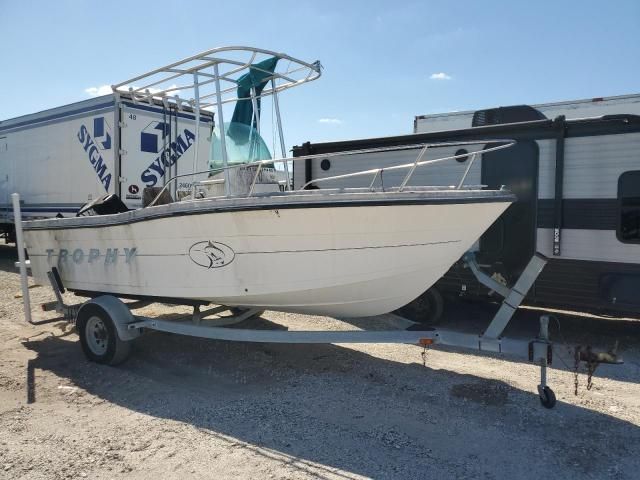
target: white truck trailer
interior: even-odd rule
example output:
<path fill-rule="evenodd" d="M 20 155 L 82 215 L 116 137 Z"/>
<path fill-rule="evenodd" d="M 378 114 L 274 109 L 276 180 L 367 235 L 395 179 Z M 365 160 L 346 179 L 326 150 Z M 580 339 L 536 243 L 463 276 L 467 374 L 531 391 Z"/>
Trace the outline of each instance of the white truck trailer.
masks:
<path fill-rule="evenodd" d="M 10 193 L 18 192 L 22 201 L 23 218 L 28 219 L 74 215 L 82 205 L 106 194 L 116 193 L 129 209 L 142 207 L 142 194 L 145 187 L 163 186 L 168 179 L 179 174 L 208 169 L 209 149 L 210 139 L 214 122 L 213 114 L 202 110 L 197 162 L 194 166 L 195 146 L 195 115 L 185 102 L 136 102 L 126 93 L 119 92 L 7 120 L 0 121 L 0 234 L 12 241 L 14 229 Z M 172 187 L 173 197 L 191 190 L 190 176 Z"/>

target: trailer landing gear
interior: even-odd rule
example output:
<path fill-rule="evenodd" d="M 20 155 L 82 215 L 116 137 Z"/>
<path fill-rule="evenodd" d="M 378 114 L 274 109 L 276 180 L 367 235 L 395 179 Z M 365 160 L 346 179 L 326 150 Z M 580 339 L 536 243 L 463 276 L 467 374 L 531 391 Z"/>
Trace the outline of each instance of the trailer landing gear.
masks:
<path fill-rule="evenodd" d="M 530 344 L 529 350 L 530 360 L 533 360 L 533 355 L 535 355 L 536 346 L 541 346 L 545 351 L 538 351 L 538 360 L 540 364 L 540 372 L 541 378 L 540 385 L 537 386 L 540 402 L 545 408 L 550 409 L 554 407 L 556 403 L 556 397 L 554 392 L 547 384 L 547 367 L 552 361 L 552 350 L 549 335 L 548 325 L 550 316 L 544 315 L 540 319 L 540 329 L 539 334 L 536 340 Z"/>

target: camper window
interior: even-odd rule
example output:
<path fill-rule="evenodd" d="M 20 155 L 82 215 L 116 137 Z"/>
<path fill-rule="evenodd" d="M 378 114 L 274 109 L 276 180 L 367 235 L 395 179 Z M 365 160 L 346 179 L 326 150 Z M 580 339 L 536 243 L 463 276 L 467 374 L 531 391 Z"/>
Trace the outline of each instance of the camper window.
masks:
<path fill-rule="evenodd" d="M 619 178 L 618 187 L 618 196 L 620 209 L 620 213 L 618 231 L 618 239 L 625 243 L 640 243 L 640 170 L 624 172 Z"/>

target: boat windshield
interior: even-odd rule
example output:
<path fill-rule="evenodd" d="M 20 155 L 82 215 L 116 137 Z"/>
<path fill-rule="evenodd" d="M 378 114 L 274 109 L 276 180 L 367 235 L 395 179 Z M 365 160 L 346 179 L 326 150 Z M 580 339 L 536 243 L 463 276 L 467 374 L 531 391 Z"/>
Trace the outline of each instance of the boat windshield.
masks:
<path fill-rule="evenodd" d="M 279 60 L 275 55 L 250 66 L 247 73 L 237 79 L 237 99 L 231 122 L 224 124 L 225 142 L 228 166 L 263 160 L 268 160 L 272 158 L 269 150 L 257 130 L 260 123 L 261 103 L 261 95 L 265 87 L 274 77 L 274 72 Z M 210 169 L 215 170 L 223 168 L 224 160 L 222 145 L 219 130 L 212 135 L 210 162 Z"/>
<path fill-rule="evenodd" d="M 261 160 L 268 160 L 273 158 L 266 144 L 256 129 L 249 125 L 233 122 L 225 124 L 225 145 L 227 153 L 227 162 L 229 166 L 253 162 Z M 214 171 L 223 169 L 223 163 L 222 146 L 219 129 L 215 128 L 212 134 L 210 155 L 209 162 L 209 169 Z"/>

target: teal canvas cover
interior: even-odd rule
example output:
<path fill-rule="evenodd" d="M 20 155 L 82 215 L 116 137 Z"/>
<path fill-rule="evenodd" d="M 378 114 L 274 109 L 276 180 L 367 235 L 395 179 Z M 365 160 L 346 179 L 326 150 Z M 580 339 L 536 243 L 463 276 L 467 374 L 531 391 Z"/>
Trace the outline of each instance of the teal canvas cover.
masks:
<path fill-rule="evenodd" d="M 238 79 L 237 97 L 238 98 L 231 121 L 229 135 L 233 138 L 236 134 L 237 124 L 249 125 L 254 128 L 257 128 L 257 119 L 260 115 L 261 101 L 260 95 L 271 77 L 279 59 L 275 57 L 273 57 L 255 64 L 249 68 L 249 72 L 245 74 Z M 253 103 L 251 100 L 251 93 L 252 87 L 255 91 L 258 114 L 254 116 L 253 107 Z"/>
<path fill-rule="evenodd" d="M 249 72 L 239 78 L 237 93 L 238 98 L 230 124 L 225 122 L 225 140 L 228 165 L 234 165 L 261 160 L 267 160 L 272 158 L 268 148 L 266 144 L 257 131 L 257 119 L 260 115 L 261 102 L 259 97 L 269 81 L 278 61 L 276 56 L 250 66 Z M 222 145 L 220 141 L 220 135 L 219 128 L 216 128 L 212 134 L 210 161 L 209 167 L 212 171 L 223 169 L 222 156 Z M 258 115 L 254 116 L 253 103 L 251 99 L 252 88 L 255 89 L 256 101 Z"/>

